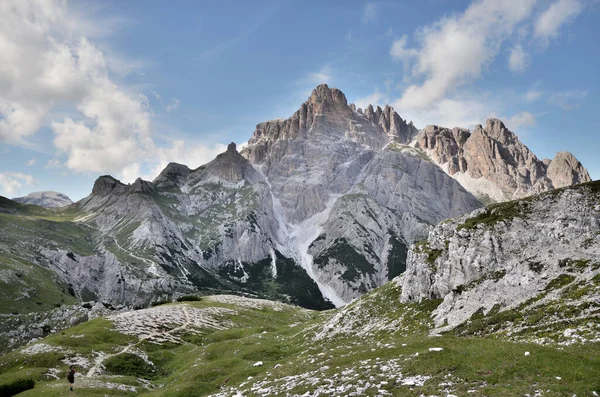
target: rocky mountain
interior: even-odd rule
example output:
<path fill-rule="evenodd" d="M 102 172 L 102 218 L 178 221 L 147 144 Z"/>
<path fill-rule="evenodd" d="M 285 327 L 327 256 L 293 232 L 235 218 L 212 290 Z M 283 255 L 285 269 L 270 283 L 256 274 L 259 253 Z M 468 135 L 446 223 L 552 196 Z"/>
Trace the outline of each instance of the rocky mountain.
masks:
<path fill-rule="evenodd" d="M 322 292 L 338 306 L 379 285 L 403 271 L 406 246 L 426 233 L 430 225 L 462 213 L 468 208 L 477 208 L 480 204 L 458 184 L 449 178 L 421 152 L 406 145 L 418 133 L 414 127 L 403 120 L 389 107 L 375 109 L 370 105 L 364 112 L 349 104 L 341 91 L 322 84 L 291 118 L 259 124 L 242 155 L 251 161 L 264 177 L 272 197 L 274 215 L 277 220 L 276 249 L 294 259 L 320 284 Z"/>
<path fill-rule="evenodd" d="M 524 197 L 553 189 L 591 181 L 588 172 L 570 152 L 558 152 L 553 160 L 546 159 L 540 160 L 498 119 L 492 118 L 487 120 L 485 127 L 478 125 L 472 132 L 461 128 L 450 129 L 437 126 L 428 126 L 419 132 L 413 145 L 422 149 L 451 176 L 460 182 L 464 187 L 483 201 L 500 202 Z"/>
<path fill-rule="evenodd" d="M 41 192 L 34 192 L 30 193 L 26 196 L 22 197 L 13 198 L 14 201 L 24 204 L 36 205 L 49 208 L 54 208 L 61 207 L 73 204 L 73 202 L 67 195 L 60 193 L 52 191 L 43 191 Z"/>
<path fill-rule="evenodd" d="M 522 182 L 546 173 L 535 189 L 544 190 L 560 183 L 576 182 L 574 175 L 587 176 L 587 172 L 570 155 L 561 155 L 552 163 L 541 163 L 498 121 L 488 121 L 488 126 L 473 131 L 430 128 L 420 131 L 400 117 L 391 107 L 358 109 L 347 101 L 342 91 L 321 84 L 290 118 L 258 124 L 247 146 L 239 153 L 234 143 L 214 160 L 194 170 L 171 162 L 154 181 L 137 180 L 127 185 L 108 175 L 97 179 L 90 195 L 69 207 L 51 210 L 0 199 L 0 254 L 8 258 L 0 264 L 0 274 L 5 283 L 22 287 L 5 289 L 1 299 L 7 302 L 4 312 L 26 308 L 25 312 L 35 311 L 36 305 L 57 305 L 75 300 L 100 302 L 120 309 L 125 306 L 142 307 L 154 302 L 199 291 L 210 293 L 226 291 L 281 300 L 316 310 L 344 305 L 405 271 L 409 245 L 426 237 L 433 226 L 446 219 L 459 217 L 482 206 L 480 202 L 459 183 L 445 163 L 457 165 L 451 170 L 482 169 L 485 163 L 489 172 L 479 177 L 491 186 L 486 195 L 498 188 L 498 180 Z M 494 150 L 483 147 L 477 155 L 478 140 L 488 142 Z"/>
<path fill-rule="evenodd" d="M 600 182 L 596 181 L 545 193 L 525 199 L 493 205 L 456 219 L 438 225 L 429 234 L 428 239 L 415 245 L 409 255 L 402 285 L 402 301 L 407 302 L 428 299 L 444 299 L 433 313 L 433 319 L 439 332 L 456 328 L 463 331 L 476 324 L 481 332 L 498 334 L 518 340 L 524 334 L 537 343 L 558 342 L 569 344 L 579 342 L 600 342 Z"/>

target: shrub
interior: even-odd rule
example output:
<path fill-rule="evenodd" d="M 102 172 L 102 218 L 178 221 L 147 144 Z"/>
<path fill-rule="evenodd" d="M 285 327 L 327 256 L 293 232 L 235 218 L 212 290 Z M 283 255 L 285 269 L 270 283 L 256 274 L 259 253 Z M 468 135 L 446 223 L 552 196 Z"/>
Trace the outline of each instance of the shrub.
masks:
<path fill-rule="evenodd" d="M 194 295 L 186 295 L 184 296 L 178 297 L 177 300 L 178 302 L 193 301 L 201 301 L 202 299 L 202 297 Z"/>
<path fill-rule="evenodd" d="M 122 353 L 107 359 L 104 363 L 105 368 L 107 372 L 113 375 L 132 376 L 144 378 L 148 379 L 154 377 L 155 374 L 155 370 L 153 366 L 147 363 L 139 356 L 129 353 Z"/>
<path fill-rule="evenodd" d="M 19 379 L 10 383 L 2 384 L 0 386 L 0 396 L 13 396 L 29 389 L 33 389 L 35 385 L 35 381 L 29 377 L 24 379 Z"/>

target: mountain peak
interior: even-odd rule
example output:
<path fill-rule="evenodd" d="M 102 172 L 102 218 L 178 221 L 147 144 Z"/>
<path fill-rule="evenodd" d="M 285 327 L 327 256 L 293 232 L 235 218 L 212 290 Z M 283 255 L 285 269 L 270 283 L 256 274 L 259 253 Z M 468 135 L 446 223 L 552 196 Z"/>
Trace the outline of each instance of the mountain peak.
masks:
<path fill-rule="evenodd" d="M 496 118 L 488 118 L 486 121 L 485 129 L 479 125 L 475 128 L 475 131 L 478 131 L 491 138 L 504 144 L 514 143 L 519 140 L 514 133 L 508 129 L 505 125 L 500 119 Z"/>
<path fill-rule="evenodd" d="M 228 145 L 227 150 L 227 152 L 232 152 L 237 153 L 236 143 L 232 142 Z"/>
<path fill-rule="evenodd" d="M 114 192 L 117 193 L 122 193 L 126 190 L 127 186 L 118 180 L 113 177 L 109 175 L 103 175 L 98 178 L 95 182 L 92 191 L 92 195 L 103 196 L 107 195 Z"/>
<path fill-rule="evenodd" d="M 348 106 L 347 100 L 343 92 L 336 88 L 331 88 L 326 84 L 320 84 L 313 90 L 308 102 L 317 105 L 326 104 L 330 104 L 336 106 Z"/>
<path fill-rule="evenodd" d="M 34 192 L 30 193 L 26 196 L 13 198 L 14 201 L 24 204 L 29 204 L 38 205 L 43 207 L 54 208 L 65 206 L 73 203 L 71 199 L 66 195 L 58 192 L 52 191 L 42 191 L 40 192 Z"/>
<path fill-rule="evenodd" d="M 134 193 L 151 193 L 156 191 L 156 187 L 155 186 L 152 182 L 146 181 L 141 178 L 138 177 L 133 184 L 129 187 L 128 191 Z"/>
<path fill-rule="evenodd" d="M 591 179 L 588 172 L 572 153 L 566 151 L 562 151 L 557 153 L 554 159 L 548 164 L 547 175 L 552 181 L 554 187 L 558 188 L 591 181 Z"/>

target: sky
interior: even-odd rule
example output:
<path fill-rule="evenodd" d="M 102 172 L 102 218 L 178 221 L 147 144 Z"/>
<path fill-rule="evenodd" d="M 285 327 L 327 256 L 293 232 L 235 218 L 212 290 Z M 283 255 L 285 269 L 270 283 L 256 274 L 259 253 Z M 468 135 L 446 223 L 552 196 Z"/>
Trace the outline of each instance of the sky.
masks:
<path fill-rule="evenodd" d="M 356 106 L 391 104 L 403 119 L 412 120 L 419 129 L 431 124 L 472 128 L 490 117 L 500 117 L 539 158 L 553 158 L 558 151 L 571 151 L 589 171 L 592 179 L 600 179 L 600 44 L 600 0 L 415 0 L 407 1 L 297 0 L 223 0 L 219 2 L 131 0 L 127 1 L 1 0 L 0 9 L 0 196 L 17 197 L 35 191 L 55 190 L 78 200 L 89 194 L 97 176 L 109 174 L 129 184 L 139 177 L 152 181 L 171 160 L 195 168 L 213 159 L 229 142 L 246 143 L 258 123 L 276 118 L 288 118 L 306 100 L 315 86 L 322 83 L 341 89 Z"/>

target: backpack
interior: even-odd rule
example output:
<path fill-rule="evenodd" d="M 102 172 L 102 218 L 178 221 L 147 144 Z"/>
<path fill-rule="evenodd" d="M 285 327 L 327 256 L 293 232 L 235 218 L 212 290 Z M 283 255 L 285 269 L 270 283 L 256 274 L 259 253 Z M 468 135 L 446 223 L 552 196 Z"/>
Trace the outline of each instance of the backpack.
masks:
<path fill-rule="evenodd" d="M 74 379 L 75 371 L 74 369 L 69 369 L 67 373 L 67 381 L 68 379 L 71 383 Z"/>

